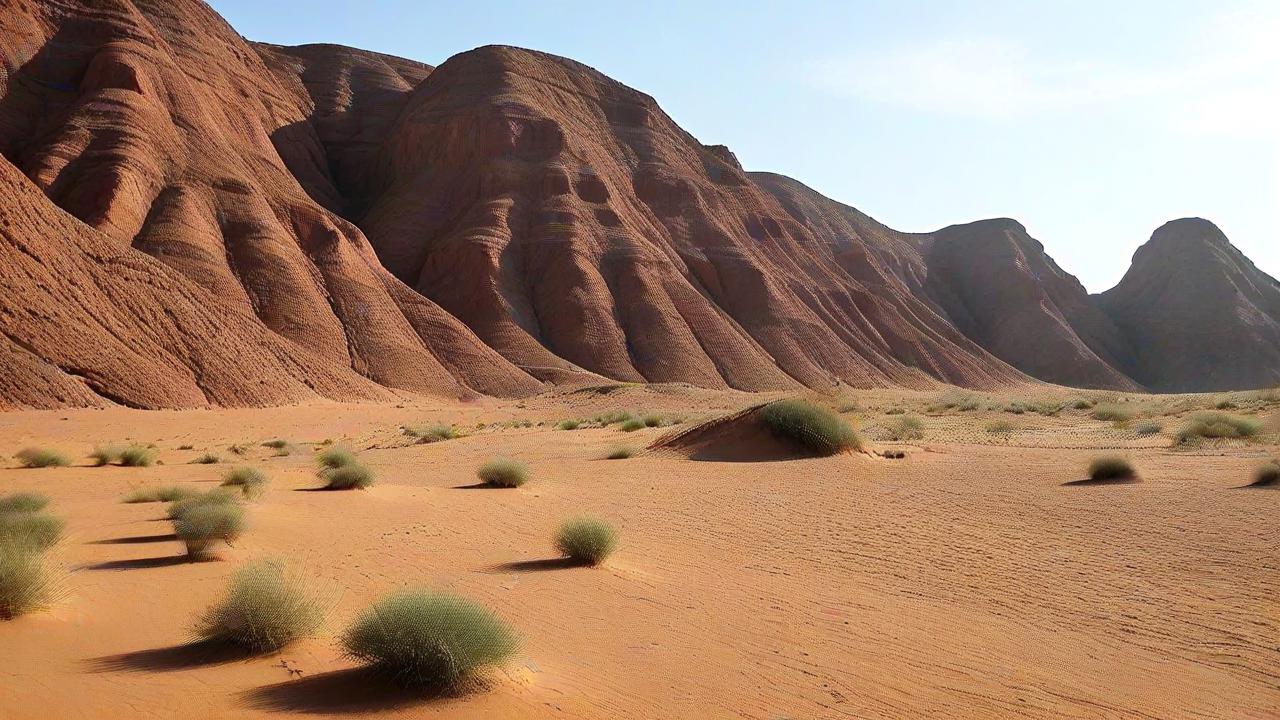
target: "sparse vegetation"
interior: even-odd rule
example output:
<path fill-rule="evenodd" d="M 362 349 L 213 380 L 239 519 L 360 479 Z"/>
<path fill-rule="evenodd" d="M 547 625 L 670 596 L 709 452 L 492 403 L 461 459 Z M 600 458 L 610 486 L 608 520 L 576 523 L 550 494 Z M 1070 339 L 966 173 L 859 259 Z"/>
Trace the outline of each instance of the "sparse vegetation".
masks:
<path fill-rule="evenodd" d="M 484 668 L 502 663 L 514 654 L 518 646 L 516 636 L 507 625 L 483 607 L 467 599 L 422 591 L 408 591 L 389 596 L 377 602 L 358 617 L 342 636 L 342 644 L 350 657 L 373 667 L 402 685 L 420 688 L 459 688 Z"/>
<path fill-rule="evenodd" d="M 335 468 L 324 469 L 320 472 L 320 476 L 325 482 L 325 488 L 332 490 L 365 489 L 374 483 L 374 473 L 364 465 L 352 462 Z"/>
<path fill-rule="evenodd" d="M 199 507 L 214 505 L 237 505 L 236 496 L 223 490 L 213 490 L 211 491 L 172 501 L 168 509 L 168 519 L 177 520 L 189 511 Z"/>
<path fill-rule="evenodd" d="M 234 574 L 222 599 L 203 614 L 197 624 L 196 633 L 201 639 L 232 644 L 253 652 L 268 652 L 280 649 L 296 640 L 313 634 L 321 625 L 327 608 L 323 600 L 309 589 L 303 577 L 281 560 L 268 559 L 247 564 Z"/>
<path fill-rule="evenodd" d="M 1090 415 L 1094 420 L 1122 423 L 1130 421 L 1133 417 L 1133 412 L 1127 409 L 1114 405 L 1096 406 Z"/>
<path fill-rule="evenodd" d="M 1219 400 L 1214 404 L 1214 408 L 1218 410 L 1222 410 L 1237 409 L 1239 406 L 1232 400 L 1224 398 Z"/>
<path fill-rule="evenodd" d="M 857 449 L 861 447 L 860 439 L 849 424 L 829 410 L 799 399 L 788 399 L 771 403 L 761 408 L 761 417 L 766 427 L 777 436 L 793 441 L 820 455 L 830 455 L 849 449 Z"/>
<path fill-rule="evenodd" d="M 601 414 L 593 418 L 593 422 L 603 426 L 626 422 L 634 419 L 634 415 L 630 411 L 617 410 Z"/>
<path fill-rule="evenodd" d="M 482 465 L 477 472 L 478 478 L 486 484 L 495 487 L 514 488 L 524 485 L 528 480 L 529 473 L 526 464 L 506 458 L 495 458 Z"/>
<path fill-rule="evenodd" d="M 241 467 L 232 470 L 225 474 L 221 485 L 225 487 L 238 487 L 246 498 L 253 499 L 259 497 L 264 490 L 268 479 L 264 473 L 256 468 L 246 467 Z"/>
<path fill-rule="evenodd" d="M 52 577 L 45 565 L 44 556 L 36 549 L 0 543 L 0 620 L 8 620 L 44 606 L 51 599 L 53 588 Z"/>
<path fill-rule="evenodd" d="M 61 539 L 65 523 L 62 519 L 42 512 L 12 511 L 0 513 L 0 547 L 26 549 L 42 551 L 54 545 Z"/>
<path fill-rule="evenodd" d="M 609 449 L 605 457 L 610 460 L 628 459 L 634 456 L 636 452 L 634 446 L 624 445 L 615 445 Z"/>
<path fill-rule="evenodd" d="M 1177 442 L 1181 444 L 1197 439 L 1244 438 L 1254 437 L 1262 428 L 1261 422 L 1253 418 L 1214 412 L 1196 414 L 1181 428 L 1177 436 Z"/>
<path fill-rule="evenodd" d="M 1256 487 L 1267 487 L 1280 485 L 1280 461 L 1272 460 L 1259 467 L 1255 473 L 1251 486 Z"/>
<path fill-rule="evenodd" d="M 644 429 L 646 426 L 643 420 L 633 418 L 623 421 L 618 427 L 618 429 L 623 432 L 633 432 L 639 430 Z"/>
<path fill-rule="evenodd" d="M 121 466 L 132 467 L 150 467 L 154 462 L 154 454 L 151 448 L 141 445 L 134 444 L 119 450 L 118 461 Z"/>
<path fill-rule="evenodd" d="M 7 513 L 29 513 L 38 512 L 46 507 L 49 501 L 48 497 L 39 493 L 25 492 L 19 492 L 0 497 L 0 514 Z"/>
<path fill-rule="evenodd" d="M 334 469 L 342 467 L 346 465 L 356 464 L 357 460 L 353 452 L 345 448 L 339 447 L 330 447 L 320 452 L 316 457 L 317 461 L 322 468 L 330 469 Z"/>
<path fill-rule="evenodd" d="M 597 565 L 610 555 L 616 548 L 617 544 L 616 532 L 609 524 L 600 519 L 589 517 L 582 517 L 566 521 L 559 529 L 555 537 L 555 546 L 560 553 L 577 562 L 590 565 Z"/>
<path fill-rule="evenodd" d="M 1162 431 L 1163 427 L 1159 422 L 1151 421 L 1147 421 L 1136 424 L 1133 428 L 1133 432 L 1139 436 L 1149 436 L 1158 434 Z"/>
<path fill-rule="evenodd" d="M 415 429 L 406 428 L 407 433 L 417 438 L 418 443 L 422 444 L 426 444 L 448 440 L 455 439 L 460 436 L 456 429 L 452 425 L 437 424 Z"/>
<path fill-rule="evenodd" d="M 192 464 L 217 464 L 221 462 L 221 458 L 217 455 L 212 453 L 205 453 L 192 460 Z"/>
<path fill-rule="evenodd" d="M 94 462 L 94 466 L 103 467 L 118 462 L 120 457 L 121 449 L 114 446 L 98 446 L 91 452 L 89 456 Z"/>
<path fill-rule="evenodd" d="M 643 417 L 642 421 L 646 427 L 660 427 L 664 425 L 663 419 L 660 415 L 654 414 L 650 414 Z"/>
<path fill-rule="evenodd" d="M 279 450 L 287 448 L 292 444 L 290 441 L 283 439 L 274 439 L 262 443 L 263 447 Z"/>
<path fill-rule="evenodd" d="M 905 415 L 890 423 L 886 427 L 892 439 L 900 441 L 909 440 L 918 440 L 924 438 L 924 423 L 922 419 L 913 415 Z"/>
<path fill-rule="evenodd" d="M 577 420 L 567 419 L 566 420 L 562 420 L 556 424 L 555 429 L 558 430 L 576 430 L 581 426 L 581 422 Z"/>
<path fill-rule="evenodd" d="M 29 447 L 19 451 L 15 456 L 24 468 L 34 468 L 62 467 L 69 465 L 69 459 L 63 454 L 54 450 L 36 447 Z"/>
<path fill-rule="evenodd" d="M 218 541 L 232 543 L 243 533 L 245 527 L 244 510 L 239 504 L 232 503 L 207 503 L 190 506 L 173 520 L 175 534 L 184 542 L 189 556 L 194 559 L 205 557 L 213 544 Z"/>
<path fill-rule="evenodd" d="M 1070 407 L 1077 410 L 1085 410 L 1092 409 L 1095 405 L 1094 401 L 1083 398 L 1078 398 L 1069 403 Z"/>
<path fill-rule="evenodd" d="M 180 486 L 162 486 L 158 487 L 146 487 L 136 489 L 125 495 L 121 502 L 132 504 L 158 502 L 173 502 L 198 496 L 199 492 L 192 488 Z"/>
<path fill-rule="evenodd" d="M 1100 456 L 1092 460 L 1088 467 L 1088 475 L 1090 480 L 1101 481 L 1131 479 L 1136 477 L 1136 472 L 1130 463 L 1124 458 L 1117 456 Z"/>
<path fill-rule="evenodd" d="M 987 423 L 984 427 L 985 431 L 992 434 L 997 434 L 1006 435 L 1011 434 L 1014 430 L 1014 425 L 1008 421 L 1000 420 L 995 420 Z"/>

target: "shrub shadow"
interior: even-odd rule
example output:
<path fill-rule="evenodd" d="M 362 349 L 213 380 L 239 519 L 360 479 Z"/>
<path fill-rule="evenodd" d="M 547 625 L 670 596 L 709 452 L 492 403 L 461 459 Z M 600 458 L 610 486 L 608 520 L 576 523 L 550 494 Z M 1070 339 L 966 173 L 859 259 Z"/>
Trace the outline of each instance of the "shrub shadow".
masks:
<path fill-rule="evenodd" d="M 117 672 L 121 671 L 150 672 L 174 671 L 223 664 L 250 659 L 254 655 L 229 643 L 198 641 L 172 646 L 131 652 L 94 658 L 84 661 L 90 672 Z"/>
<path fill-rule="evenodd" d="M 1129 477 L 1128 478 L 1100 479 L 1087 478 L 1078 480 L 1061 483 L 1062 487 L 1081 486 L 1100 486 L 1123 485 L 1129 485 L 1141 483 L 1138 477 Z"/>
<path fill-rule="evenodd" d="M 534 572 L 558 570 L 585 566 L 585 563 L 566 557 L 507 562 L 494 566 L 489 569 L 493 572 Z"/>
<path fill-rule="evenodd" d="M 515 489 L 490 484 L 482 481 L 470 484 L 454 486 L 450 489 L 467 490 L 506 490 Z"/>
<path fill-rule="evenodd" d="M 436 689 L 412 690 L 394 684 L 384 676 L 369 668 L 352 668 L 318 674 L 299 679 L 263 686 L 241 693 L 240 698 L 253 709 L 267 711 L 286 711 L 316 714 L 359 714 L 397 709 L 455 696 L 459 692 Z"/>
<path fill-rule="evenodd" d="M 83 570 L 121 570 L 158 568 L 175 566 L 195 562 L 210 562 L 216 560 L 216 557 L 192 558 L 185 554 L 166 556 L 108 561 L 82 566 Z"/>
<path fill-rule="evenodd" d="M 178 539 L 175 533 L 149 535 L 114 538 L 93 541 L 87 544 L 102 545 L 137 544 L 177 541 Z"/>

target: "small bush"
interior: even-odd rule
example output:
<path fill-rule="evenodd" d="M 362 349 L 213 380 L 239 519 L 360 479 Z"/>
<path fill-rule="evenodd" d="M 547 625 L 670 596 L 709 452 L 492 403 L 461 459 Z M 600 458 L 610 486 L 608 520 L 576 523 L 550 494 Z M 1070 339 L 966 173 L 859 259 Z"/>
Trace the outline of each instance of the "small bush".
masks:
<path fill-rule="evenodd" d="M 1267 487 L 1280 484 L 1280 461 L 1273 460 L 1264 464 L 1255 472 L 1253 481 L 1251 485 L 1257 487 Z"/>
<path fill-rule="evenodd" d="M 190 461 L 194 464 L 217 464 L 221 462 L 221 458 L 217 455 L 212 453 L 206 453 Z"/>
<path fill-rule="evenodd" d="M 280 560 L 271 559 L 257 561 L 244 566 L 234 574 L 222 599 L 203 614 L 197 623 L 196 633 L 202 640 L 232 644 L 253 652 L 268 652 L 278 650 L 296 640 L 313 634 L 321 625 L 327 608 L 320 598 L 309 590 L 304 579 Z"/>
<path fill-rule="evenodd" d="M 1194 416 L 1178 433 L 1177 440 L 1181 444 L 1198 438 L 1216 439 L 1223 438 L 1246 438 L 1254 436 L 1261 430 L 1262 424 L 1256 419 L 1222 413 L 1201 413 Z"/>
<path fill-rule="evenodd" d="M 644 429 L 646 426 L 643 420 L 634 418 L 622 422 L 618 427 L 619 430 L 623 432 L 633 432 L 639 430 Z"/>
<path fill-rule="evenodd" d="M 1095 407 L 1090 415 L 1095 420 L 1121 423 L 1127 422 L 1133 418 L 1133 414 L 1130 410 L 1113 405 Z"/>
<path fill-rule="evenodd" d="M 611 411 L 600 415 L 592 420 L 602 426 L 604 426 L 620 423 L 635 419 L 631 412 L 618 410 L 619 411 Z"/>
<path fill-rule="evenodd" d="M 119 451 L 119 456 L 118 461 L 120 465 L 130 467 L 150 467 L 154 462 L 154 457 L 152 449 L 141 445 L 132 445 Z"/>
<path fill-rule="evenodd" d="M 496 487 L 513 488 L 521 486 L 527 482 L 529 473 L 527 466 L 523 463 L 505 458 L 495 458 L 482 465 L 477 471 L 478 478 L 486 484 Z"/>
<path fill-rule="evenodd" d="M 900 417 L 900 418 L 887 426 L 891 437 L 895 440 L 917 440 L 924 438 L 924 424 L 921 418 L 909 415 Z"/>
<path fill-rule="evenodd" d="M 0 513 L 25 513 L 38 512 L 46 507 L 49 501 L 48 497 L 39 493 L 23 492 L 0 497 Z"/>
<path fill-rule="evenodd" d="M 1077 410 L 1083 410 L 1092 409 L 1095 405 L 1094 401 L 1087 399 L 1081 398 L 1073 400 L 1069 403 L 1070 407 Z"/>
<path fill-rule="evenodd" d="M 237 505 L 237 500 L 233 494 L 219 490 L 214 490 L 208 492 L 172 501 L 168 509 L 168 519 L 175 520 L 181 518 L 185 513 L 196 508 L 213 505 Z"/>
<path fill-rule="evenodd" d="M 1010 434 L 1014 431 L 1014 427 L 1011 422 L 1000 420 L 989 422 L 985 425 L 985 431 L 992 434 Z"/>
<path fill-rule="evenodd" d="M 30 549 L 34 551 L 43 551 L 55 544 L 61 539 L 65 523 L 61 518 L 39 512 L 24 512 L 0 512 L 0 546 Z"/>
<path fill-rule="evenodd" d="M 19 451 L 15 456 L 24 467 L 31 468 L 63 467 L 69 465 L 69 460 L 65 455 L 57 451 L 38 447 L 30 447 Z"/>
<path fill-rule="evenodd" d="M 605 457 L 610 460 L 628 459 L 634 456 L 636 452 L 634 447 L 626 445 L 616 445 L 609 449 Z"/>
<path fill-rule="evenodd" d="M 1132 465 L 1125 459 L 1117 456 L 1101 456 L 1092 460 L 1088 467 L 1088 474 L 1090 479 L 1096 481 L 1131 479 L 1137 475 Z"/>
<path fill-rule="evenodd" d="M 204 557 L 214 542 L 220 541 L 231 543 L 243 533 L 245 526 L 243 507 L 233 503 L 206 503 L 190 507 L 181 513 L 173 522 L 175 534 L 185 543 L 188 555 L 193 558 Z"/>
<path fill-rule="evenodd" d="M 274 439 L 263 443 L 262 444 L 263 447 L 279 450 L 288 448 L 291 444 L 291 442 L 285 439 Z"/>
<path fill-rule="evenodd" d="M 221 486 L 228 487 L 238 487 L 246 498 L 255 499 L 264 491 L 268 479 L 264 473 L 257 469 L 249 467 L 241 467 L 232 470 L 225 474 Z"/>
<path fill-rule="evenodd" d="M 442 424 L 438 424 L 411 431 L 411 434 L 417 436 L 419 444 L 425 444 L 454 439 L 460 436 L 452 426 Z"/>
<path fill-rule="evenodd" d="M 198 491 L 191 488 L 179 486 L 162 486 L 155 487 L 138 488 L 125 495 L 121 502 L 132 504 L 158 502 L 174 502 L 201 495 Z"/>
<path fill-rule="evenodd" d="M 350 658 L 369 665 L 403 685 L 418 688 L 459 688 L 484 668 L 502 663 L 514 654 L 518 646 L 516 637 L 506 624 L 480 605 L 466 599 L 423 591 L 408 591 L 389 596 L 377 602 L 358 617 L 342 635 L 341 642 Z"/>
<path fill-rule="evenodd" d="M 1136 424 L 1133 429 L 1134 433 L 1140 436 L 1149 436 L 1159 434 L 1163 428 L 1160 423 L 1153 421 L 1148 421 Z"/>
<path fill-rule="evenodd" d="M 555 429 L 560 430 L 575 430 L 579 428 L 582 422 L 575 420 L 565 419 L 556 424 Z"/>
<path fill-rule="evenodd" d="M 357 463 L 354 453 L 347 449 L 339 447 L 331 447 L 319 453 L 316 458 L 322 468 L 334 469 Z"/>
<path fill-rule="evenodd" d="M 663 426 L 664 424 L 663 418 L 659 415 L 655 414 L 650 414 L 643 417 L 642 420 L 645 426 L 654 428 Z"/>
<path fill-rule="evenodd" d="M 1238 405 L 1230 399 L 1221 399 L 1214 404 L 1215 409 L 1220 410 L 1237 409 Z"/>
<path fill-rule="evenodd" d="M 45 566 L 43 554 L 34 549 L 0 544 L 0 620 L 8 620 L 44 606 L 52 598 L 53 588 L 51 575 Z"/>
<path fill-rule="evenodd" d="M 89 457 L 93 460 L 95 466 L 102 467 L 118 462 L 120 457 L 121 449 L 113 446 L 98 446 L 91 452 Z"/>
<path fill-rule="evenodd" d="M 357 463 L 351 463 L 342 466 L 321 471 L 320 476 L 325 482 L 325 488 L 333 490 L 364 489 L 374 484 L 374 474 L 366 467 Z"/>
<path fill-rule="evenodd" d="M 795 442 L 820 455 L 830 455 L 849 449 L 861 448 L 860 440 L 850 425 L 837 415 L 826 409 L 798 399 L 789 399 L 770 403 L 762 408 L 761 417 L 766 427 L 775 435 Z"/>
<path fill-rule="evenodd" d="M 583 517 L 566 521 L 559 529 L 555 537 L 555 546 L 560 553 L 573 560 L 587 565 L 597 565 L 610 555 L 617 547 L 616 533 L 609 524 L 596 518 Z"/>

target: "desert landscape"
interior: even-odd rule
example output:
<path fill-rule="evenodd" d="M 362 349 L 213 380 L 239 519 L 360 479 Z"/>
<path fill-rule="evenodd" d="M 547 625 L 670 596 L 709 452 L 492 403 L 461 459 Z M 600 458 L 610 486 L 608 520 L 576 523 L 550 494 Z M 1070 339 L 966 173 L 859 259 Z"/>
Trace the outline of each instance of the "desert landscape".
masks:
<path fill-rule="evenodd" d="M 1092 294 L 1013 218 L 991 218 L 920 233 L 900 232 L 783 174 L 745 170 L 729 147 L 698 142 L 647 95 L 567 57 L 497 44 L 442 58 L 439 66 L 334 44 L 289 46 L 247 40 L 200 0 L 0 0 L 0 658 L 0 719 L 334 716 L 484 718 L 1280 718 L 1280 287 L 1207 218 L 1175 217 L 1152 231 L 1115 287 Z"/>

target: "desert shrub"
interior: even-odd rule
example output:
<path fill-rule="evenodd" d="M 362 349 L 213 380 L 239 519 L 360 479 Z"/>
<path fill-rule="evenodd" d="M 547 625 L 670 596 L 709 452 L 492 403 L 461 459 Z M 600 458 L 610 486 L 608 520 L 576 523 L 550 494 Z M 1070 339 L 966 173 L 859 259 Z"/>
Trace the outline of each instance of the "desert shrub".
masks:
<path fill-rule="evenodd" d="M 19 451 L 15 456 L 24 467 L 33 468 L 61 467 L 69 465 L 69 459 L 63 454 L 54 450 L 35 447 L 29 447 Z"/>
<path fill-rule="evenodd" d="M 1030 409 L 1027 404 L 1019 401 L 1009 403 L 1004 407 L 1004 411 L 1012 414 L 1021 415 L 1025 413 Z"/>
<path fill-rule="evenodd" d="M 205 453 L 192 460 L 192 464 L 217 464 L 221 462 L 221 458 L 217 455 L 212 453 Z"/>
<path fill-rule="evenodd" d="M 663 419 L 660 415 L 654 414 L 648 414 L 641 419 L 646 427 L 660 427 L 664 425 Z"/>
<path fill-rule="evenodd" d="M 1136 473 L 1133 467 L 1126 459 L 1116 456 L 1100 456 L 1092 460 L 1088 467 L 1088 475 L 1091 480 L 1099 481 L 1108 480 L 1129 479 L 1135 477 Z"/>
<path fill-rule="evenodd" d="M 120 465 L 130 467 L 150 467 L 154 462 L 154 455 L 152 449 L 141 445 L 132 445 L 119 450 L 118 461 Z"/>
<path fill-rule="evenodd" d="M 225 487 L 238 487 L 244 496 L 251 499 L 257 498 L 264 490 L 268 479 L 265 474 L 256 468 L 246 467 L 241 467 L 232 470 L 225 474 L 221 485 Z"/>
<path fill-rule="evenodd" d="M 593 420 L 603 426 L 626 422 L 634 419 L 634 415 L 630 411 L 617 410 L 601 414 Z"/>
<path fill-rule="evenodd" d="M 330 447 L 319 453 L 316 457 L 317 461 L 322 468 L 335 469 L 346 465 L 355 464 L 357 461 L 354 453 L 345 448 L 337 447 Z"/>
<path fill-rule="evenodd" d="M 98 446 L 90 453 L 89 457 L 94 461 L 94 465 L 100 467 L 109 465 L 118 462 L 120 457 L 121 449 L 114 446 Z"/>
<path fill-rule="evenodd" d="M 159 487 L 146 487 L 136 489 L 125 495 L 121 502 L 132 504 L 158 502 L 173 502 L 197 496 L 199 492 L 191 488 L 180 486 L 163 486 Z"/>
<path fill-rule="evenodd" d="M 37 551 L 43 551 L 55 544 L 61 539 L 65 523 L 62 519 L 42 512 L 12 511 L 0 513 L 0 546 L 9 547 L 25 548 Z"/>
<path fill-rule="evenodd" d="M 421 591 L 406 591 L 381 599 L 359 616 L 342 635 L 341 642 L 350 657 L 373 667 L 403 685 L 414 687 L 458 688 L 485 667 L 502 663 L 515 653 L 518 643 L 515 633 L 502 621 L 482 606 L 464 598 Z"/>
<path fill-rule="evenodd" d="M 618 427 L 619 430 L 623 432 L 632 432 L 643 429 L 646 427 L 645 423 L 640 419 L 633 418 L 622 422 Z"/>
<path fill-rule="evenodd" d="M 1114 405 L 1096 406 L 1090 415 L 1093 419 L 1102 421 L 1121 422 L 1127 422 L 1133 418 L 1133 414 L 1130 410 Z"/>
<path fill-rule="evenodd" d="M 910 415 L 906 415 L 887 425 L 890 436 L 895 440 L 917 440 L 924 438 L 924 423 L 922 419 L 916 416 Z"/>
<path fill-rule="evenodd" d="M 1280 461 L 1273 460 L 1266 463 L 1259 467 L 1255 473 L 1251 485 L 1257 487 L 1272 486 L 1280 484 Z"/>
<path fill-rule="evenodd" d="M 555 425 L 555 429 L 560 430 L 575 430 L 579 428 L 581 424 L 579 420 L 565 419 L 567 420 L 562 420 Z"/>
<path fill-rule="evenodd" d="M 242 567 L 234 574 L 222 599 L 203 613 L 197 623 L 195 634 L 205 641 L 223 642 L 242 647 L 252 652 L 268 652 L 280 649 L 296 640 L 313 634 L 322 624 L 327 607 L 325 602 L 309 589 L 304 578 L 281 560 L 268 559 L 254 562 Z"/>
<path fill-rule="evenodd" d="M 246 443 L 239 443 L 228 446 L 227 450 L 234 455 L 242 456 L 248 453 L 250 445 Z"/>
<path fill-rule="evenodd" d="M 610 460 L 625 459 L 631 458 L 635 455 L 636 451 L 633 446 L 623 445 L 616 445 L 609 449 L 605 457 Z"/>
<path fill-rule="evenodd" d="M 364 489 L 374 484 L 374 473 L 365 466 L 358 463 L 350 463 L 339 467 L 322 470 L 320 476 L 325 483 L 325 488 L 333 490 Z"/>
<path fill-rule="evenodd" d="M 419 443 L 424 444 L 454 439 L 460 436 L 453 426 L 441 424 L 437 424 L 416 429 L 411 432 L 416 435 Z"/>
<path fill-rule="evenodd" d="M 788 399 L 770 403 L 762 408 L 761 417 L 766 427 L 775 435 L 795 442 L 818 454 L 829 455 L 849 449 L 861 448 L 860 439 L 849 424 L 829 410 L 798 399 Z"/>
<path fill-rule="evenodd" d="M 895 407 L 887 410 L 885 412 L 886 415 L 900 415 L 905 414 L 906 410 L 900 407 Z"/>
<path fill-rule="evenodd" d="M 39 493 L 25 492 L 19 492 L 0 497 L 0 514 L 9 512 L 20 513 L 38 512 L 46 507 L 49 501 L 48 497 Z"/>
<path fill-rule="evenodd" d="M 0 544 L 0 620 L 7 620 L 39 608 L 46 604 L 52 596 L 53 586 L 51 574 L 46 567 L 43 555 L 36 549 Z"/>
<path fill-rule="evenodd" d="M 244 511 L 240 505 L 233 503 L 206 503 L 189 507 L 173 520 L 175 534 L 186 546 L 188 555 L 193 558 L 204 557 L 213 543 L 219 541 L 231 543 L 242 534 L 245 528 Z"/>
<path fill-rule="evenodd" d="M 1009 434 L 1014 431 L 1014 427 L 1012 423 L 1002 420 L 988 422 L 984 427 L 985 431 L 992 434 Z"/>
<path fill-rule="evenodd" d="M 557 532 L 554 540 L 556 549 L 568 558 L 584 564 L 597 565 L 615 550 L 617 545 L 616 532 L 609 524 L 597 518 L 582 517 L 569 520 L 562 524 Z"/>
<path fill-rule="evenodd" d="M 521 462 L 505 458 L 495 458 L 482 465 L 477 471 L 477 477 L 486 484 L 496 487 L 512 488 L 521 486 L 527 482 L 529 473 L 527 466 Z"/>
<path fill-rule="evenodd" d="M 291 442 L 285 439 L 274 439 L 262 443 L 263 447 L 279 450 L 287 448 L 291 445 Z"/>
<path fill-rule="evenodd" d="M 1262 424 L 1256 419 L 1222 413 L 1211 412 L 1209 413 L 1200 413 L 1192 417 L 1179 431 L 1176 441 L 1183 443 L 1199 438 L 1215 439 L 1222 438 L 1245 438 L 1254 436 L 1261 430 Z"/>
<path fill-rule="evenodd" d="M 1214 409 L 1221 410 L 1236 409 L 1239 407 L 1236 403 L 1229 399 L 1223 398 L 1225 399 L 1218 400 L 1214 405 Z"/>
<path fill-rule="evenodd" d="M 1096 404 L 1091 400 L 1082 398 L 1078 398 L 1069 403 L 1070 407 L 1077 410 L 1083 410 L 1092 409 Z"/>
<path fill-rule="evenodd" d="M 173 520 L 181 518 L 185 513 L 196 508 L 213 505 L 237 505 L 236 496 L 228 492 L 219 490 L 213 490 L 204 493 L 182 498 L 172 501 L 168 509 L 168 519 Z"/>
<path fill-rule="evenodd" d="M 1153 421 L 1148 421 L 1139 423 L 1133 427 L 1133 432 L 1140 436 L 1148 436 L 1158 434 L 1162 431 L 1163 427 L 1160 423 Z"/>

